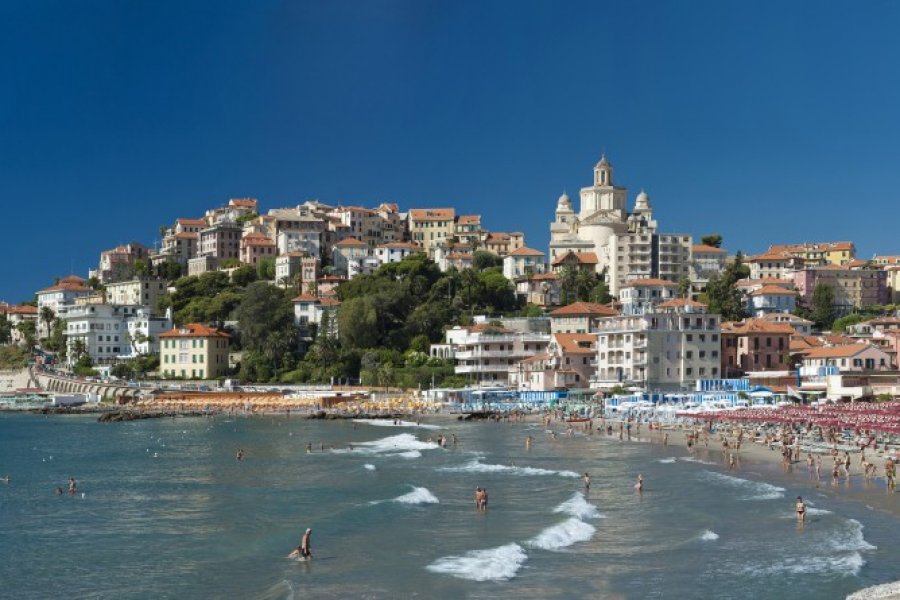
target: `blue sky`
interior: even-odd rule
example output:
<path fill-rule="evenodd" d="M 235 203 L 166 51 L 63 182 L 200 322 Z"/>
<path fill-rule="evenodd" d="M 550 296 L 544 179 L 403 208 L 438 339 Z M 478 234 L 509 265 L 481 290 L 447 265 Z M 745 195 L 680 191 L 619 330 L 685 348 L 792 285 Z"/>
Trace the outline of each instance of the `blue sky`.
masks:
<path fill-rule="evenodd" d="M 160 225 L 242 196 L 257 196 L 265 209 L 317 198 L 330 204 L 398 202 L 403 206 L 455 206 L 461 213 L 480 212 L 489 229 L 525 231 L 529 245 L 546 250 L 548 225 L 558 194 L 590 184 L 592 166 L 604 149 L 616 168 L 616 182 L 630 188 L 630 200 L 645 187 L 664 231 L 723 234 L 729 250 L 760 251 L 770 243 L 853 239 L 862 255 L 900 252 L 897 239 L 900 139 L 900 4 L 893 2 L 517 2 L 414 1 L 268 2 L 44 1 L 0 1 L 0 192 L 7 223 L 0 273 L 0 300 L 19 301 L 71 271 L 82 274 L 96 264 L 100 250 L 132 240 L 153 243 Z"/>

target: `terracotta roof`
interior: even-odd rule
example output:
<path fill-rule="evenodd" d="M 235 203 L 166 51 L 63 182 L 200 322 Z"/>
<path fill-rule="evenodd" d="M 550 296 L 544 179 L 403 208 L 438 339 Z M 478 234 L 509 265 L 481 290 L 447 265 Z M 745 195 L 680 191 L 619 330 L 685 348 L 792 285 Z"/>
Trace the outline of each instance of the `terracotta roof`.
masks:
<path fill-rule="evenodd" d="M 41 293 L 62 291 L 79 292 L 92 292 L 94 291 L 90 288 L 81 284 L 69 283 L 62 283 L 37 291 Z"/>
<path fill-rule="evenodd" d="M 551 317 L 599 316 L 616 316 L 620 313 L 606 305 L 596 303 L 584 302 L 577 302 L 557 309 L 549 313 Z"/>
<path fill-rule="evenodd" d="M 821 335 L 821 339 L 825 341 L 825 343 L 832 345 L 849 345 L 857 343 L 856 339 L 850 337 L 837 335 Z"/>
<path fill-rule="evenodd" d="M 292 299 L 294 300 L 291 301 L 295 303 L 300 302 L 317 302 L 320 300 L 316 296 L 309 294 L 302 294 Z"/>
<path fill-rule="evenodd" d="M 564 333 L 557 333 L 552 335 L 565 354 L 593 354 L 596 350 L 597 334 Z"/>
<path fill-rule="evenodd" d="M 745 334 L 754 333 L 765 333 L 793 335 L 797 332 L 788 323 L 775 323 L 759 318 L 755 318 L 737 322 L 728 322 L 722 323 L 721 328 L 723 333 Z"/>
<path fill-rule="evenodd" d="M 526 247 L 521 247 L 509 253 L 508 256 L 544 256 L 544 253 L 538 250 Z"/>
<path fill-rule="evenodd" d="M 86 280 L 78 276 L 74 275 L 70 275 L 60 279 L 59 282 L 61 284 L 85 284 Z"/>
<path fill-rule="evenodd" d="M 559 274 L 550 272 L 552 273 L 542 273 L 534 274 L 529 277 L 529 280 L 533 280 L 537 281 L 544 280 L 559 280 Z"/>
<path fill-rule="evenodd" d="M 412 243 L 402 242 L 390 242 L 378 246 L 378 248 L 399 249 L 406 249 L 416 251 L 421 251 L 421 248 L 417 245 Z"/>
<path fill-rule="evenodd" d="M 509 241 L 511 235 L 503 232 L 491 232 L 487 234 L 486 243 L 491 241 L 500 242 L 504 242 Z"/>
<path fill-rule="evenodd" d="M 256 233 L 252 233 L 245 236 L 240 240 L 243 247 L 252 246 L 276 246 L 275 242 L 263 234 Z"/>
<path fill-rule="evenodd" d="M 687 306 L 707 308 L 707 304 L 684 298 L 674 298 L 658 304 L 656 308 L 674 308 Z"/>
<path fill-rule="evenodd" d="M 176 233 L 173 237 L 177 239 L 184 239 L 197 240 L 200 234 L 194 233 L 183 232 L 181 233 Z"/>
<path fill-rule="evenodd" d="M 743 262 L 779 261 L 786 261 L 795 259 L 795 257 L 786 252 L 775 252 L 770 249 L 770 251 L 766 253 L 754 256 L 745 257 Z"/>
<path fill-rule="evenodd" d="M 481 219 L 481 215 L 460 215 L 458 218 L 458 223 L 462 225 L 467 225 L 480 224 Z"/>
<path fill-rule="evenodd" d="M 326 275 L 319 278 L 318 281 L 328 283 L 332 282 L 335 283 L 339 283 L 345 281 L 345 278 L 340 276 L 334 275 Z"/>
<path fill-rule="evenodd" d="M 340 241 L 335 244 L 336 247 L 357 247 L 366 246 L 366 243 L 356 238 L 346 238 Z"/>
<path fill-rule="evenodd" d="M 206 227 L 208 222 L 204 219 L 198 219 L 180 218 L 176 219 L 176 223 L 183 225 L 195 226 L 199 226 Z"/>
<path fill-rule="evenodd" d="M 37 315 L 38 311 L 37 307 L 29 305 L 14 305 L 0 304 L 0 313 L 7 314 L 32 315 Z"/>
<path fill-rule="evenodd" d="M 798 353 L 804 353 L 810 349 L 823 346 L 823 342 L 814 336 L 807 336 L 793 335 L 791 338 L 789 348 L 791 352 Z"/>
<path fill-rule="evenodd" d="M 822 358 L 844 358 L 854 356 L 867 349 L 876 347 L 868 344 L 849 344 L 845 345 L 813 348 L 807 351 L 805 358 L 815 359 Z"/>
<path fill-rule="evenodd" d="M 341 212 L 345 211 L 360 212 L 366 214 L 374 214 L 375 210 L 363 207 L 357 206 L 340 206 L 334 210 L 337 212 Z"/>
<path fill-rule="evenodd" d="M 230 199 L 229 206 L 238 207 L 256 208 L 258 203 L 256 199 L 245 198 L 243 199 Z"/>
<path fill-rule="evenodd" d="M 576 253 L 571 250 L 556 258 L 552 263 L 553 267 L 559 265 L 566 261 L 568 257 L 573 256 L 579 264 L 596 264 L 599 262 L 595 253 L 593 252 L 582 252 Z"/>
<path fill-rule="evenodd" d="M 678 287 L 676 286 L 678 285 L 670 281 L 657 278 L 639 278 L 641 279 L 636 279 L 625 281 L 622 287 L 652 286 Z"/>
<path fill-rule="evenodd" d="M 886 255 L 880 256 L 876 255 L 873 259 L 877 264 L 890 265 L 900 265 L 900 256 L 890 256 Z"/>
<path fill-rule="evenodd" d="M 553 355 L 548 353 L 542 353 L 526 358 L 517 362 L 521 364 L 527 364 L 539 362 L 545 360 L 553 359 Z"/>
<path fill-rule="evenodd" d="M 769 252 L 806 252 L 810 251 L 819 252 L 825 252 L 839 250 L 851 250 L 855 248 L 853 242 L 845 241 L 837 242 L 811 243 L 784 245 L 773 245 L 769 247 Z"/>
<path fill-rule="evenodd" d="M 768 313 L 759 318 L 774 322 L 778 322 L 802 324 L 812 324 L 812 321 L 803 318 L 789 313 Z"/>
<path fill-rule="evenodd" d="M 159 334 L 159 337 L 172 338 L 201 337 L 212 337 L 231 338 L 229 334 L 211 327 L 197 323 L 190 323 Z"/>
<path fill-rule="evenodd" d="M 799 293 L 794 290 L 789 290 L 783 287 L 776 285 L 765 285 L 762 287 L 755 290 L 749 294 L 750 296 L 779 295 L 795 296 Z"/>
<path fill-rule="evenodd" d="M 717 247 L 701 244 L 692 246 L 692 252 L 713 253 L 726 253 L 726 250 Z"/>
<path fill-rule="evenodd" d="M 411 219 L 416 221 L 439 220 L 454 220 L 455 210 L 452 208 L 434 208 L 432 209 L 410 209 L 409 214 Z"/>

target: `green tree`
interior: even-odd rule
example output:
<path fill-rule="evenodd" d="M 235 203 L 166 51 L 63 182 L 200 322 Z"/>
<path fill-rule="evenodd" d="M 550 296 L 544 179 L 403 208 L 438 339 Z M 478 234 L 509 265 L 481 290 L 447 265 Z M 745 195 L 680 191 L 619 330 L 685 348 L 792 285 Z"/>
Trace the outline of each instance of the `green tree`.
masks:
<path fill-rule="evenodd" d="M 700 242 L 704 245 L 711 246 L 716 248 L 720 248 L 723 240 L 723 237 L 719 234 L 710 234 L 702 237 Z"/>
<path fill-rule="evenodd" d="M 136 276 L 141 277 L 146 276 L 150 271 L 150 266 L 145 260 L 141 259 L 135 259 L 133 266 L 133 271 Z"/>
<path fill-rule="evenodd" d="M 582 269 L 577 271 L 575 278 L 575 297 L 580 301 L 590 301 L 591 299 L 592 293 L 598 281 L 596 274 L 592 271 L 586 269 Z"/>
<path fill-rule="evenodd" d="M 477 271 L 481 271 L 489 268 L 502 267 L 503 259 L 494 253 L 482 250 L 476 250 L 473 254 L 472 268 Z"/>
<path fill-rule="evenodd" d="M 284 290 L 263 282 L 254 282 L 248 286 L 235 312 L 241 334 L 241 344 L 245 351 L 260 355 L 269 361 L 274 373 L 285 364 L 285 356 L 296 351 L 296 330 L 294 324 L 293 305 Z"/>
<path fill-rule="evenodd" d="M 47 336 L 49 336 L 51 331 L 51 325 L 54 320 L 56 316 L 53 310 L 48 306 L 43 306 L 39 312 L 39 320 L 44 326 L 43 331 L 45 331 Z"/>
<path fill-rule="evenodd" d="M 5 345 L 11 343 L 12 337 L 12 326 L 6 314 L 4 313 L 0 313 L 0 345 Z"/>
<path fill-rule="evenodd" d="M 823 283 L 820 283 L 815 286 L 812 297 L 812 311 L 811 316 L 814 323 L 817 328 L 822 331 L 831 329 L 835 319 L 836 313 L 834 301 L 834 292 L 831 287 Z"/>
<path fill-rule="evenodd" d="M 158 265 L 157 270 L 157 275 L 169 282 L 177 280 L 182 275 L 182 268 L 180 264 L 173 260 L 166 260 Z"/>
<path fill-rule="evenodd" d="M 234 270 L 231 275 L 232 282 L 237 286 L 244 287 L 257 280 L 258 276 L 255 268 L 249 265 L 244 265 Z"/>
<path fill-rule="evenodd" d="M 561 289 L 561 304 L 566 305 L 571 304 L 577 300 L 577 281 L 578 271 L 570 265 L 565 265 L 561 271 L 559 280 Z"/>
<path fill-rule="evenodd" d="M 43 341 L 43 347 L 49 351 L 58 353 L 64 358 L 66 354 L 66 342 L 65 338 L 66 324 L 62 319 L 55 319 L 50 333 L 49 337 Z"/>
<path fill-rule="evenodd" d="M 227 258 L 219 262 L 219 267 L 222 269 L 231 269 L 235 268 L 240 267 L 242 263 L 239 259 L 235 258 Z"/>
<path fill-rule="evenodd" d="M 258 214 L 254 212 L 252 212 L 241 215 L 235 219 L 235 223 L 241 226 L 248 222 L 258 218 Z"/>
<path fill-rule="evenodd" d="M 747 316 L 743 299 L 739 291 L 735 286 L 742 266 L 741 257 L 737 256 L 735 261 L 726 268 L 721 277 L 717 274 L 711 275 L 706 287 L 705 293 L 709 304 L 708 308 L 710 312 L 722 315 L 723 320 L 730 321 L 739 321 Z"/>
<path fill-rule="evenodd" d="M 836 334 L 841 334 L 846 332 L 847 328 L 853 325 L 864 322 L 870 319 L 870 316 L 858 313 L 855 313 L 835 319 L 832 325 L 832 331 Z"/>
<path fill-rule="evenodd" d="M 16 324 L 16 328 L 20 334 L 25 346 L 30 349 L 35 345 L 36 335 L 36 322 L 32 320 L 24 320 Z"/>
<path fill-rule="evenodd" d="M 266 257 L 259 259 L 257 263 L 257 273 L 260 279 L 270 281 L 274 281 L 276 272 L 275 269 L 275 263 L 274 258 Z"/>
<path fill-rule="evenodd" d="M 365 348 L 371 348 L 376 346 L 380 335 L 378 313 L 373 297 L 357 297 L 346 301 L 341 305 L 338 314 L 338 329 L 341 341 L 346 347 Z"/>

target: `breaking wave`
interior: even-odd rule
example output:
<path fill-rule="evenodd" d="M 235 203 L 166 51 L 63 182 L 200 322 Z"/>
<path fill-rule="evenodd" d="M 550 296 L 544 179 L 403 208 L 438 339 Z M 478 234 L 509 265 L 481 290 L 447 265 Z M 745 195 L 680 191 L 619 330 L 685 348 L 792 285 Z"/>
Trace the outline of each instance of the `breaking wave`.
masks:
<path fill-rule="evenodd" d="M 580 519 L 601 518 L 602 516 L 596 507 L 588 502 L 582 493 L 576 492 L 571 498 L 554 508 L 554 513 L 564 513 Z"/>
<path fill-rule="evenodd" d="M 431 572 L 447 574 L 459 578 L 474 581 L 505 581 L 513 578 L 527 559 L 527 555 L 522 547 L 515 543 L 505 545 L 490 549 L 474 550 L 460 556 L 449 556 L 438 559 L 425 568 Z"/>
<path fill-rule="evenodd" d="M 456 472 L 489 473 L 506 473 L 523 476 L 552 475 L 573 478 L 577 478 L 581 476 L 573 471 L 563 470 L 558 471 L 534 467 L 522 467 L 510 465 L 490 464 L 483 463 L 477 458 L 462 465 L 453 467 L 443 467 L 441 471 Z"/>
<path fill-rule="evenodd" d="M 742 499 L 752 501 L 771 500 L 783 498 L 785 489 L 770 484 L 743 479 L 711 471 L 702 471 L 701 477 L 714 482 L 721 483 L 746 493 Z"/>
<path fill-rule="evenodd" d="M 700 535 L 700 539 L 704 541 L 713 541 L 719 539 L 719 535 L 714 532 L 710 530 L 706 530 Z"/>
<path fill-rule="evenodd" d="M 576 543 L 590 540 L 596 531 L 595 527 L 577 518 L 573 517 L 559 524 L 547 528 L 526 543 L 529 547 L 547 550 L 558 550 L 572 545 Z"/>
<path fill-rule="evenodd" d="M 410 421 L 396 421 L 389 419 L 354 419 L 353 422 L 358 423 L 362 423 L 374 426 L 389 427 L 415 427 L 423 429 L 429 429 L 436 430 L 441 428 L 436 425 L 418 423 Z"/>

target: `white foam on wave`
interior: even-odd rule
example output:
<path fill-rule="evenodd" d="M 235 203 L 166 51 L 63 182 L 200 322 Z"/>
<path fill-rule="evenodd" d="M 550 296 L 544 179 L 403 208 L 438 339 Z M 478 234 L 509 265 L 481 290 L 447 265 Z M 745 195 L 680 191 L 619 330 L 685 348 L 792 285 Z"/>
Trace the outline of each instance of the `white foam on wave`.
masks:
<path fill-rule="evenodd" d="M 701 476 L 708 480 L 714 481 L 718 483 L 722 483 L 730 487 L 747 492 L 747 495 L 741 499 L 754 501 L 779 499 L 784 497 L 785 489 L 766 483 L 743 479 L 711 471 L 703 471 Z"/>
<path fill-rule="evenodd" d="M 744 573 L 767 576 L 787 573 L 792 574 L 815 574 L 838 573 L 846 575 L 858 575 L 861 568 L 865 565 L 865 561 L 859 552 L 851 552 L 846 554 L 827 556 L 795 557 L 783 557 L 778 563 L 771 565 L 749 565 L 744 568 Z"/>
<path fill-rule="evenodd" d="M 559 524 L 546 528 L 536 536 L 526 542 L 529 547 L 555 551 L 572 545 L 576 543 L 590 540 L 596 531 L 594 526 L 573 517 Z"/>
<path fill-rule="evenodd" d="M 418 452 L 422 450 L 438 449 L 438 443 L 420 441 L 412 434 L 404 433 L 372 441 L 355 443 L 352 450 L 346 449 L 332 450 L 333 453 L 389 454 L 412 458 L 420 457 L 420 453 L 413 455 L 412 452 Z"/>
<path fill-rule="evenodd" d="M 376 470 L 376 467 L 372 464 L 367 463 L 367 464 L 363 465 L 366 470 L 372 471 Z"/>
<path fill-rule="evenodd" d="M 412 491 L 393 499 L 393 502 L 408 504 L 435 504 L 439 503 L 439 499 L 428 489 L 423 487 L 414 487 Z"/>
<path fill-rule="evenodd" d="M 415 427 L 423 429 L 429 429 L 436 430 L 441 428 L 436 425 L 418 423 L 410 421 L 396 421 L 389 419 L 354 419 L 353 422 L 358 423 L 362 423 L 374 426 L 389 427 Z"/>
<path fill-rule="evenodd" d="M 522 547 L 514 542 L 506 545 L 488 549 L 470 551 L 460 556 L 449 556 L 438 559 L 425 568 L 431 572 L 447 574 L 459 578 L 474 581 L 505 581 L 513 578 L 527 559 L 527 555 Z"/>
<path fill-rule="evenodd" d="M 510 465 L 490 464 L 483 463 L 477 458 L 462 465 L 451 467 L 446 467 L 439 469 L 443 471 L 455 472 L 490 473 L 507 473 L 522 476 L 553 475 L 572 478 L 577 478 L 581 476 L 573 471 L 563 470 L 558 471 L 534 467 L 522 467 Z"/>
<path fill-rule="evenodd" d="M 704 541 L 713 541 L 719 539 L 719 535 L 714 532 L 710 530 L 704 530 L 704 532 L 700 535 L 700 539 Z"/>
<path fill-rule="evenodd" d="M 693 456 L 687 456 L 685 457 L 681 457 L 678 459 L 684 462 L 689 462 L 708 465 L 715 465 L 715 462 L 707 461 L 697 458 Z"/>
<path fill-rule="evenodd" d="M 571 498 L 554 508 L 554 513 L 564 513 L 580 519 L 599 518 L 603 517 L 595 506 L 591 504 L 587 501 L 582 493 L 576 492 Z"/>
<path fill-rule="evenodd" d="M 831 549 L 838 551 L 868 551 L 875 550 L 878 548 L 864 539 L 863 526 L 857 519 L 846 519 L 846 524 L 829 536 L 828 544 Z"/>
<path fill-rule="evenodd" d="M 662 464 L 671 464 L 676 462 L 676 458 L 674 457 L 669 457 L 667 458 L 660 459 L 656 462 L 658 462 Z"/>

